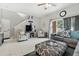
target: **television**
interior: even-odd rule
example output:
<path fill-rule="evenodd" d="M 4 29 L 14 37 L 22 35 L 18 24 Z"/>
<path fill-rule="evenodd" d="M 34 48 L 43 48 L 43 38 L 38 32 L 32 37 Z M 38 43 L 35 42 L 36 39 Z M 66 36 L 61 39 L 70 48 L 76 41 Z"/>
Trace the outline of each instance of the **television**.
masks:
<path fill-rule="evenodd" d="M 25 32 L 31 32 L 32 30 L 32 25 L 26 25 L 25 28 Z"/>

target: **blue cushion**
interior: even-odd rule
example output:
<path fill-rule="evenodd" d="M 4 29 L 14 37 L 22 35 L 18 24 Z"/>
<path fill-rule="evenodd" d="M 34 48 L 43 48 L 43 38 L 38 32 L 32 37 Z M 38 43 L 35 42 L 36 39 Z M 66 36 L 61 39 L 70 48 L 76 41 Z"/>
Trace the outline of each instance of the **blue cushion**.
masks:
<path fill-rule="evenodd" d="M 71 38 L 78 39 L 79 39 L 79 31 L 73 31 L 75 32 L 71 32 Z"/>

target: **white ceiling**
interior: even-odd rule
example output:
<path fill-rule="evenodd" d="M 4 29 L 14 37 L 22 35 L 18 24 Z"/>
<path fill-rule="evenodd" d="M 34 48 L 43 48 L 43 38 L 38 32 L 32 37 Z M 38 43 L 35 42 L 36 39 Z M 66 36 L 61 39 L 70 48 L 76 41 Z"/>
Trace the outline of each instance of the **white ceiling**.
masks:
<path fill-rule="evenodd" d="M 19 13 L 17 12 L 25 13 L 25 14 L 34 16 L 38 17 L 42 17 L 50 13 L 60 9 L 71 5 L 72 4 L 66 3 L 54 3 L 58 6 L 54 7 L 54 6 L 49 7 L 46 11 L 44 8 L 44 6 L 36 6 L 39 4 L 35 3 L 0 3 L 0 8 L 6 9 Z"/>

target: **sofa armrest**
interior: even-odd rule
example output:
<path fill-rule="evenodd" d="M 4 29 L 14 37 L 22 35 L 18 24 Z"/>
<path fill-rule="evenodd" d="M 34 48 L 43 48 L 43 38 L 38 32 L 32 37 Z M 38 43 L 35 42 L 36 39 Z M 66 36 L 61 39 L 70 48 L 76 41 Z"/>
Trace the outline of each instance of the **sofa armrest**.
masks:
<path fill-rule="evenodd" d="M 74 52 L 73 56 L 79 56 L 79 42 L 78 42 Z"/>
<path fill-rule="evenodd" d="M 66 38 L 64 38 L 64 42 L 66 42 L 68 46 L 73 47 L 71 48 L 75 48 L 78 42 L 76 39 Z"/>

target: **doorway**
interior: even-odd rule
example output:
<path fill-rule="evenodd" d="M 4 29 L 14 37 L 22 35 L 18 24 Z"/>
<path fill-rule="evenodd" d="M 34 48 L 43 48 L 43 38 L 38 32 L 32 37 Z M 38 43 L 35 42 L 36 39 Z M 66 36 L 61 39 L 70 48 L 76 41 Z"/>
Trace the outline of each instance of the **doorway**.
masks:
<path fill-rule="evenodd" d="M 53 33 L 56 33 L 56 21 L 53 21 L 52 24 L 52 29 Z"/>

